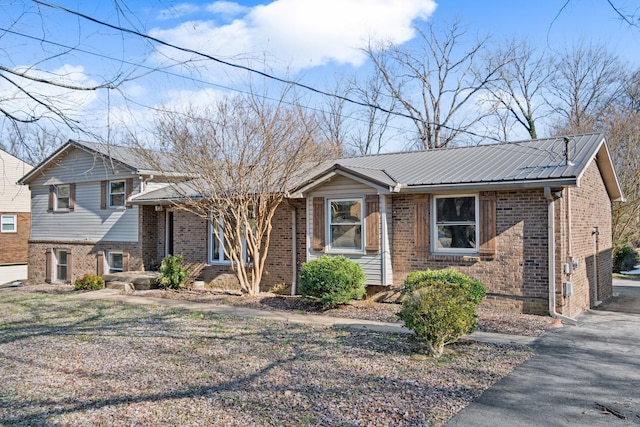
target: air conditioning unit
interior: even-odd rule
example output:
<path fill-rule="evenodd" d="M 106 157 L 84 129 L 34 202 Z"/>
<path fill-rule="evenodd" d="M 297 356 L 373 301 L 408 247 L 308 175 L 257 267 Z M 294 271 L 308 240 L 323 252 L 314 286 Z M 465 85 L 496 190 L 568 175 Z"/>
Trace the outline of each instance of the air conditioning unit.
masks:
<path fill-rule="evenodd" d="M 162 211 L 164 210 L 163 206 L 155 206 L 155 211 L 160 212 L 158 211 Z"/>

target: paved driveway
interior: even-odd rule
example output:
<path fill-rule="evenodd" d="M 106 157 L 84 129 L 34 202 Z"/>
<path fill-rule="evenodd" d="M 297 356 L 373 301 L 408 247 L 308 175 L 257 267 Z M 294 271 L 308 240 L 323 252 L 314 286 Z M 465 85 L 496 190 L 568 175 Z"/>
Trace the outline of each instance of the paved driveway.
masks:
<path fill-rule="evenodd" d="M 614 291 L 615 297 L 598 308 L 580 316 L 578 326 L 565 326 L 549 331 L 533 344 L 536 355 L 518 367 L 513 372 L 484 393 L 480 398 L 462 411 L 446 425 L 451 426 L 640 426 L 640 282 L 614 281 Z M 599 408 L 597 403 L 608 408 L 625 418 L 620 418 Z"/>

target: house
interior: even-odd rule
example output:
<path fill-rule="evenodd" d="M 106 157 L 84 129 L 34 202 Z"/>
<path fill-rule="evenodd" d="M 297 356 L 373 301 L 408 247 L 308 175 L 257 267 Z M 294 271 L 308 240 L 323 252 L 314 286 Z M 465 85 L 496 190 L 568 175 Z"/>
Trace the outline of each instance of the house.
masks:
<path fill-rule="evenodd" d="M 155 220 L 155 212 L 145 215 L 145 211 L 153 208 L 145 208 L 129 204 L 133 195 L 158 188 L 166 183 L 169 178 L 166 171 L 157 171 L 132 148 L 71 140 L 20 179 L 20 183 L 28 185 L 31 190 L 32 219 L 29 246 L 29 281 L 33 283 L 73 282 L 87 273 L 101 275 L 105 273 L 149 268 L 161 258 L 163 251 L 157 252 L 158 239 L 156 235 L 147 233 L 150 228 L 146 221 Z"/>
<path fill-rule="evenodd" d="M 31 165 L 0 149 L 0 174 L 1 178 L 0 197 L 0 284 L 8 282 L 27 278 L 28 244 L 30 225 L 30 194 L 28 188 L 16 183 L 20 178 L 32 169 Z"/>
<path fill-rule="evenodd" d="M 341 254 L 363 265 L 369 286 L 399 286 L 412 270 L 453 268 L 482 281 L 487 287 L 487 303 L 511 312 L 548 313 L 558 317 L 573 317 L 612 295 L 611 270 L 611 202 L 624 199 L 603 134 L 585 134 L 566 137 L 435 150 L 343 158 L 321 164 L 290 191 L 273 220 L 274 229 L 263 283 L 268 286 L 282 283 L 291 284 L 294 292 L 299 265 L 324 254 Z M 74 183 L 80 189 L 80 179 L 92 180 L 93 212 L 98 209 L 99 182 L 114 176 L 93 176 L 94 171 L 106 169 L 91 154 L 91 145 L 71 142 L 50 159 L 22 180 L 31 186 L 34 222 L 30 247 L 31 280 L 56 279 L 41 272 L 55 267 L 56 251 L 63 249 L 75 259 L 82 258 L 67 279 L 85 272 L 99 273 L 113 267 L 112 252 L 128 258 L 128 263 L 116 268 L 147 269 L 168 253 L 181 254 L 205 281 L 229 279 L 230 267 L 214 236 L 220 229 L 210 222 L 174 208 L 178 196 L 154 177 L 154 186 L 139 187 L 155 174 L 135 167 L 135 154 L 114 146 L 125 175 L 139 175 L 132 192 L 124 191 L 124 202 L 132 208 L 119 207 L 115 213 L 132 214 L 131 222 L 114 221 L 109 214 L 69 222 L 81 233 L 74 239 L 64 238 L 60 224 L 46 236 L 40 222 L 54 221 L 61 216 L 46 206 L 47 195 L 61 185 Z M 89 157 L 93 162 L 74 167 L 76 159 Z M 100 228 L 101 232 L 81 241 L 81 235 Z M 68 219 L 78 214 L 74 212 L 63 214 Z M 111 158 L 103 152 L 102 163 Z"/>

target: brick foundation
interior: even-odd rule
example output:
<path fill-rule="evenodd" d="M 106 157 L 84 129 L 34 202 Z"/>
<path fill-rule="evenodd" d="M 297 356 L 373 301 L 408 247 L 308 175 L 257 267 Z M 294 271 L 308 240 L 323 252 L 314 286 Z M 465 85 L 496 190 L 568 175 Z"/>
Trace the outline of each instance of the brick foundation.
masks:
<path fill-rule="evenodd" d="M 28 242 L 30 231 L 30 213 L 18 212 L 1 212 L 2 215 L 16 215 L 16 232 L 12 233 L 0 233 L 0 264 L 26 263 L 28 260 Z"/>

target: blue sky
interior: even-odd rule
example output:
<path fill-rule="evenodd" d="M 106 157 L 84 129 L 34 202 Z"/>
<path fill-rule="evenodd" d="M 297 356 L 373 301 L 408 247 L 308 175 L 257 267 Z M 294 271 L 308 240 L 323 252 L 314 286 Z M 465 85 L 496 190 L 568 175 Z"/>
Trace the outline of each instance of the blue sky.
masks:
<path fill-rule="evenodd" d="M 526 39 L 539 48 L 560 51 L 574 43 L 585 42 L 604 43 L 634 68 L 640 67 L 640 27 L 631 27 L 622 21 L 606 0 L 547 0 L 543 2 L 488 1 L 376 0 L 266 0 L 190 2 L 125 0 L 118 3 L 129 8 L 123 13 L 115 13 L 113 0 L 88 1 L 50 0 L 56 4 L 112 24 L 135 29 L 173 44 L 206 53 L 227 61 L 249 66 L 324 89 L 338 77 L 366 70 L 367 62 L 360 49 L 371 38 L 390 40 L 398 44 L 411 44 L 415 36 L 410 26 L 431 22 L 445 24 L 457 19 L 468 28 L 468 35 L 489 36 L 496 42 L 508 38 Z M 177 105 L 206 103 L 230 88 L 240 89 L 244 78 L 233 69 L 164 47 L 154 50 L 157 46 L 134 35 L 121 33 L 62 11 L 28 1 L 0 0 L 0 45 L 4 51 L 0 65 L 17 68 L 33 66 L 66 83 L 91 84 L 126 76 L 136 78 L 121 87 L 122 92 L 73 93 L 57 89 L 33 87 L 61 104 L 61 108 L 73 110 L 79 120 L 93 123 L 95 129 L 104 128 L 107 118 L 110 124 L 121 122 L 134 126 L 146 126 L 152 119 L 150 107 L 170 104 Z M 20 110 L 24 101 L 6 82 L 0 82 L 0 98 L 16 100 L 11 107 Z M 620 10 L 637 14 L 638 10 L 631 0 L 613 0 Z M 175 66 L 175 59 L 193 59 L 184 66 Z M 148 71 L 160 66 L 164 72 L 145 75 Z"/>

